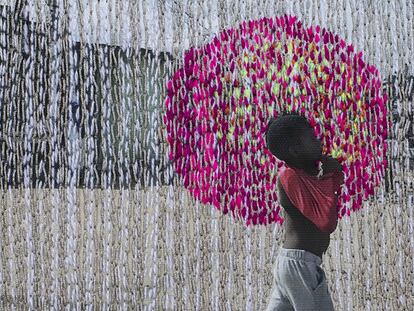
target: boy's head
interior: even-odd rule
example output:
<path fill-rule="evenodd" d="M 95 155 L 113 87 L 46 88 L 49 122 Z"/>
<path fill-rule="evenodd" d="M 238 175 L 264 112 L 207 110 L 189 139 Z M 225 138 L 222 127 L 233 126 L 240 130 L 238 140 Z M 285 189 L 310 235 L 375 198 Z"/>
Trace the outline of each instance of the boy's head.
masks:
<path fill-rule="evenodd" d="M 317 160 L 321 159 L 322 153 L 322 146 L 320 141 L 315 136 L 313 128 L 305 117 L 295 112 L 279 114 L 277 119 L 272 118 L 269 123 L 266 135 L 266 145 L 270 152 L 279 159 L 285 162 L 290 166 L 303 168 L 304 167 L 313 167 Z"/>

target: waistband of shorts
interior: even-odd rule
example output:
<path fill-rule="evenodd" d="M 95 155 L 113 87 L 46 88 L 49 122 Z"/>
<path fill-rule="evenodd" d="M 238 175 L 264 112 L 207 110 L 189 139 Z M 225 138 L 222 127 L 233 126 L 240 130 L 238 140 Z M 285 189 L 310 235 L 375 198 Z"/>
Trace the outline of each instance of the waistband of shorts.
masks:
<path fill-rule="evenodd" d="M 322 258 L 311 252 L 305 250 L 299 249 L 288 249 L 281 247 L 279 250 L 278 255 L 281 256 L 288 257 L 293 259 L 306 261 L 308 262 L 312 262 L 320 266 L 322 262 Z"/>

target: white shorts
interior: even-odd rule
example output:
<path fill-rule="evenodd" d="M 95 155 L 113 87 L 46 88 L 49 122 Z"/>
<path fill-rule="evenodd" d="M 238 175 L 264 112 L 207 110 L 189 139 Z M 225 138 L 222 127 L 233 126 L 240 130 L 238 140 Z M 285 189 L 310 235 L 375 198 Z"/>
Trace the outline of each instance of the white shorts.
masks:
<path fill-rule="evenodd" d="M 333 303 L 328 288 L 324 271 L 320 266 L 322 259 L 318 256 L 308 251 L 297 249 L 286 249 L 281 247 L 277 256 L 274 268 L 274 283 L 268 305 L 266 311 L 280 311 L 284 310 L 307 311 L 330 311 L 334 310 Z"/>

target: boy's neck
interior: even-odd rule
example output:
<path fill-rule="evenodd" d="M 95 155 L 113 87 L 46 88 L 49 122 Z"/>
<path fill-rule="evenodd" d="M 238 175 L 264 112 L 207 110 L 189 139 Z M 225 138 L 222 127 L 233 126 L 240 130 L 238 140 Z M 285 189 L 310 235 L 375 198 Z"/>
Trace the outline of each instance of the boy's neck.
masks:
<path fill-rule="evenodd" d="M 317 176 L 319 173 L 318 167 L 315 165 L 304 165 L 299 163 L 297 164 L 292 164 L 286 163 L 288 166 L 294 169 L 298 169 L 302 170 L 307 174 L 313 176 Z"/>

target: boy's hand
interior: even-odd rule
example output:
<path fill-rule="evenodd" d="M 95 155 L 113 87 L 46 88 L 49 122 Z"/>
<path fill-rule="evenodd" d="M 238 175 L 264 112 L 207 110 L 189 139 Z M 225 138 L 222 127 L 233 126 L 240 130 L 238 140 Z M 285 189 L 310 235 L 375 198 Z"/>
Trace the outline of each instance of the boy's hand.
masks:
<path fill-rule="evenodd" d="M 323 154 L 321 159 L 323 164 L 326 168 L 326 171 L 329 172 L 337 171 L 342 172 L 342 167 L 339 161 L 335 159 L 330 156 Z"/>

